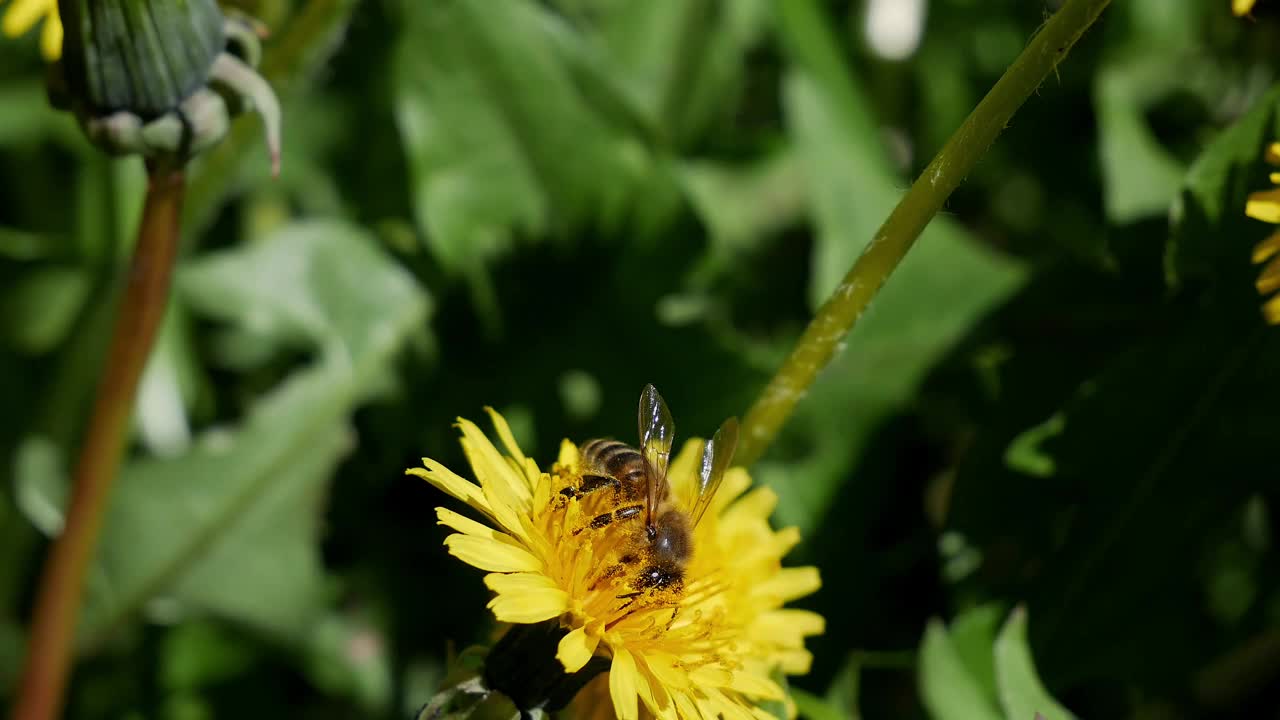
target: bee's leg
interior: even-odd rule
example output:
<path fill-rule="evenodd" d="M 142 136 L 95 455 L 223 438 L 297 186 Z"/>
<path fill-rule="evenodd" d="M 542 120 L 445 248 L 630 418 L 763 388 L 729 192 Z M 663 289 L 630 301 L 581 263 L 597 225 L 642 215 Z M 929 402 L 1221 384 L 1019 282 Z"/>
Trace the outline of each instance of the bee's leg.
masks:
<path fill-rule="evenodd" d="M 623 565 L 619 564 L 615 564 L 605 569 L 595 580 L 591 582 L 588 589 L 594 591 L 602 583 L 620 575 L 625 569 Z"/>
<path fill-rule="evenodd" d="M 597 475 L 585 475 L 577 487 L 566 487 L 561 490 L 561 494 L 572 499 L 578 499 L 604 488 L 613 488 L 615 496 L 620 492 L 621 486 L 618 480 L 612 477 Z"/>
<path fill-rule="evenodd" d="M 601 529 L 611 524 L 614 520 L 623 521 L 639 517 L 643 510 L 643 505 L 631 505 L 614 511 L 601 514 L 594 517 L 586 526 L 575 529 L 572 533 L 575 536 L 588 529 L 596 530 Z"/>

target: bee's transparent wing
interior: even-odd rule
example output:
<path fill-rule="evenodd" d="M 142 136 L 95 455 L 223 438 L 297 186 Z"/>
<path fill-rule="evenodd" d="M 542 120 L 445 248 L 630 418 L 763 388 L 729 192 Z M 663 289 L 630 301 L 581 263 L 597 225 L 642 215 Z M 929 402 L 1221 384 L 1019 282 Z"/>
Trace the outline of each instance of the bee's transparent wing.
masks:
<path fill-rule="evenodd" d="M 706 443 L 699 468 L 697 494 L 691 509 L 691 518 L 695 528 L 709 506 L 732 461 L 738 438 L 738 420 L 731 417 L 722 424 L 711 441 Z"/>
<path fill-rule="evenodd" d="M 648 502 L 646 508 L 646 524 L 652 526 L 652 512 L 658 501 L 659 489 L 666 481 L 666 475 L 674 434 L 674 423 L 665 402 L 652 384 L 647 384 L 642 392 L 639 404 L 638 422 L 641 445 L 640 449 L 650 468 L 648 492 Z"/>

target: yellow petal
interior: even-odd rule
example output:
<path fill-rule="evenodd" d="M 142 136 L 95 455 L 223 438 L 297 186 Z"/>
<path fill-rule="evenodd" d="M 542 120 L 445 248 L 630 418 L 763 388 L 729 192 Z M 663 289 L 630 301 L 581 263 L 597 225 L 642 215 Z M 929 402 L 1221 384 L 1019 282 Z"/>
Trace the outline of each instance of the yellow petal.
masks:
<path fill-rule="evenodd" d="M 519 515 L 530 515 L 532 494 L 527 481 L 519 474 L 513 470 L 506 460 L 473 422 L 459 418 L 458 423 L 463 432 L 461 444 L 497 520 L 509 530 L 516 531 L 519 527 Z"/>
<path fill-rule="evenodd" d="M 493 513 L 480 487 L 460 477 L 438 462 L 429 458 L 423 458 L 424 468 L 411 468 L 406 470 L 406 474 L 418 476 L 426 480 L 431 484 L 451 496 L 492 517 Z"/>
<path fill-rule="evenodd" d="M 1235 15 L 1242 16 L 1249 13 L 1256 1 L 1257 0 L 1232 0 L 1232 9 Z"/>
<path fill-rule="evenodd" d="M 704 717 L 693 700 L 687 693 L 681 692 L 674 692 L 673 697 L 679 717 L 683 720 L 698 720 Z"/>
<path fill-rule="evenodd" d="M 41 35 L 40 47 L 42 55 L 46 61 L 52 62 L 58 60 L 61 54 L 64 31 L 63 25 L 57 12 L 52 12 L 46 19 Z"/>
<path fill-rule="evenodd" d="M 1250 217 L 1268 223 L 1280 223 L 1280 188 L 1252 193 L 1249 195 L 1246 203 L 1245 214 Z"/>
<path fill-rule="evenodd" d="M 443 507 L 437 507 L 436 512 L 438 520 L 438 524 L 447 526 L 466 535 L 478 537 L 485 537 L 493 539 L 508 538 L 509 536 L 481 523 L 475 521 L 460 514 Z"/>
<path fill-rule="evenodd" d="M 1280 257 L 1277 257 L 1267 264 L 1258 278 L 1256 282 L 1257 291 L 1261 294 L 1269 294 L 1280 289 Z"/>
<path fill-rule="evenodd" d="M 579 451 L 576 445 L 567 439 L 563 439 L 561 444 L 557 461 L 558 464 L 570 469 L 576 471 L 580 462 L 580 456 Z"/>
<path fill-rule="evenodd" d="M 800 542 L 801 538 L 799 528 L 795 527 L 788 527 L 777 531 L 774 535 L 775 552 L 778 557 L 783 557 Z"/>
<path fill-rule="evenodd" d="M 773 577 L 753 587 L 753 594 L 775 600 L 780 604 L 811 594 L 821 587 L 821 582 L 817 567 L 797 567 L 795 568 L 782 568 Z"/>
<path fill-rule="evenodd" d="M 495 539 L 455 534 L 446 538 L 445 543 L 450 553 L 468 564 L 483 570 L 494 572 L 536 572 L 542 570 L 542 563 L 525 549 Z"/>
<path fill-rule="evenodd" d="M 527 624 L 545 621 L 559 616 L 568 609 L 568 594 L 558 588 L 550 589 L 549 588 L 499 594 L 488 603 L 488 607 L 492 610 L 496 619 L 502 622 Z"/>
<path fill-rule="evenodd" d="M 581 669 L 593 656 L 600 640 L 599 635 L 588 633 L 585 626 L 576 629 L 565 635 L 559 643 L 556 657 L 563 665 L 567 673 L 574 673 Z"/>
<path fill-rule="evenodd" d="M 806 610 L 788 608 L 768 611 L 758 616 L 750 628 L 752 636 L 758 640 L 784 646 L 793 647 L 802 645 L 804 637 L 822 634 L 825 630 L 825 618 L 820 614 Z"/>
<path fill-rule="evenodd" d="M 519 573 L 493 573 L 486 575 L 484 581 L 487 587 L 498 593 L 510 593 L 531 592 L 545 590 L 560 590 L 559 586 L 550 578 L 539 572 L 521 572 Z"/>
<path fill-rule="evenodd" d="M 770 655 L 775 661 L 782 672 L 788 675 L 803 675 L 808 673 L 811 667 L 813 657 L 809 651 L 802 649 L 788 649 L 774 652 Z"/>
<path fill-rule="evenodd" d="M 1280 252 L 1280 231 L 1273 233 L 1264 240 L 1256 245 L 1253 251 L 1252 262 L 1256 264 L 1264 262 Z"/>
<path fill-rule="evenodd" d="M 632 655 L 625 648 L 615 648 L 609 674 L 610 693 L 618 720 L 638 720 L 638 689 L 639 675 Z"/>
<path fill-rule="evenodd" d="M 679 668 L 676 656 L 663 652 L 655 651 L 646 653 L 646 662 L 649 670 L 662 684 L 669 688 L 677 688 L 686 689 L 692 686 L 687 672 Z"/>
<path fill-rule="evenodd" d="M 485 407 L 486 411 L 489 415 L 502 442 L 509 456 L 515 460 L 519 471 L 525 475 L 531 489 L 536 481 L 539 473 L 535 463 L 525 456 L 517 444 L 508 424 L 503 416 L 490 407 Z"/>
<path fill-rule="evenodd" d="M 773 490 L 767 487 L 759 487 L 743 497 L 726 510 L 724 514 L 726 522 L 734 521 L 740 518 L 755 518 L 768 520 L 777 504 L 778 496 Z"/>
<path fill-rule="evenodd" d="M 1266 321 L 1270 324 L 1280 325 L 1280 296 L 1276 296 L 1264 304 L 1263 309 L 1263 314 Z"/>
<path fill-rule="evenodd" d="M 42 18 L 51 13 L 56 13 L 56 3 L 49 0 L 16 0 L 8 8 L 0 22 L 0 30 L 9 37 L 16 37 L 25 33 L 33 27 Z"/>
<path fill-rule="evenodd" d="M 696 686 L 709 687 L 726 687 L 732 683 L 733 675 L 729 670 L 715 666 L 703 665 L 689 672 L 689 677 L 692 684 Z"/>
<path fill-rule="evenodd" d="M 756 698 L 771 700 L 780 700 L 786 695 L 777 684 L 765 677 L 748 672 L 740 670 L 734 673 L 729 688 L 737 692 Z"/>
<path fill-rule="evenodd" d="M 638 663 L 639 679 L 637 690 L 640 698 L 652 714 L 661 720 L 674 720 L 675 708 L 670 695 L 658 680 L 650 674 L 642 663 Z"/>

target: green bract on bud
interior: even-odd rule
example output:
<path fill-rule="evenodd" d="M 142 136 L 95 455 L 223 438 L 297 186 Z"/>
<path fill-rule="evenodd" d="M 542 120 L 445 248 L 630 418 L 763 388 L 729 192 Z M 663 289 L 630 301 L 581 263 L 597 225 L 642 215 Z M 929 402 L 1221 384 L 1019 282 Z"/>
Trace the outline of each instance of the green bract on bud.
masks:
<path fill-rule="evenodd" d="M 92 142 L 114 154 L 140 154 L 183 162 L 221 140 L 228 130 L 231 115 L 255 108 L 263 118 L 274 171 L 278 171 L 280 110 L 273 91 L 255 69 L 260 56 L 260 29 L 247 18 L 225 17 L 214 0 L 59 0 L 59 8 L 66 30 L 62 59 L 50 71 L 50 92 L 55 104 L 74 111 Z"/>

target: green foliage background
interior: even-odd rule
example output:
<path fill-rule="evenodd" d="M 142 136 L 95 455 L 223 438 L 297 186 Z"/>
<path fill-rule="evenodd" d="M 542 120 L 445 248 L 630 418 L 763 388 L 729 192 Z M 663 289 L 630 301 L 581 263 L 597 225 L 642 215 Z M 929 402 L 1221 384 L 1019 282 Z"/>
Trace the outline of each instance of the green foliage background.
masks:
<path fill-rule="evenodd" d="M 431 510 L 442 497 L 402 471 L 426 454 L 464 469 L 451 420 L 491 405 L 504 412 L 530 454 L 548 461 L 561 437 L 631 436 L 636 394 L 646 381 L 662 389 L 683 437 L 709 434 L 725 416 L 743 412 L 904 189 L 1054 8 L 1042 0 L 930 0 L 921 47 L 903 62 L 878 58 L 865 39 L 864 3 L 808 0 L 263 0 L 240 5 L 275 29 L 263 68 L 286 102 L 284 175 L 271 182 L 253 119 L 193 168 L 175 294 L 139 399 L 134 435 L 89 584 L 70 718 L 405 717 L 432 694 L 450 649 L 485 640 L 492 629 L 479 576 L 446 556 Z M 794 682 L 803 716 L 962 719 L 1056 717 L 1131 718 L 1275 717 L 1280 707 L 1280 579 L 1272 529 L 1280 429 L 1280 329 L 1261 324 L 1248 250 L 1269 231 L 1241 214 L 1246 193 L 1267 185 L 1261 149 L 1280 133 L 1280 95 L 1268 91 L 1280 62 L 1280 9 L 1263 1 L 1253 22 L 1231 18 L 1226 1 L 1120 0 L 1024 109 L 924 236 L 753 474 L 781 495 L 776 519 L 806 533 L 793 561 L 820 565 L 826 586 L 805 604 L 829 618 L 812 673 Z M 37 575 L 62 505 L 146 181 L 138 161 L 101 158 L 45 103 L 34 38 L 0 45 L 0 698 L 12 697 Z"/>

